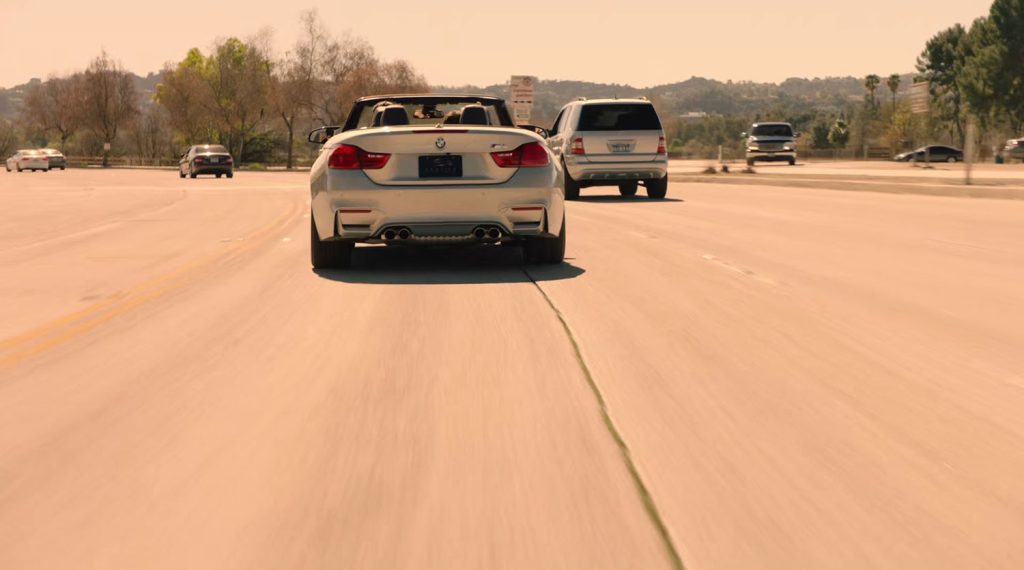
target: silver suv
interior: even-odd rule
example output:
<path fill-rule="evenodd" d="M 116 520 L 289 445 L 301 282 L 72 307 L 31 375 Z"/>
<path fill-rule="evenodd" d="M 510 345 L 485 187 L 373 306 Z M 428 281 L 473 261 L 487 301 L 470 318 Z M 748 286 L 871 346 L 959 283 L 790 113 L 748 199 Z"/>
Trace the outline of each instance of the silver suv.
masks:
<path fill-rule="evenodd" d="M 780 122 L 762 122 L 753 124 L 749 135 L 743 132 L 742 136 L 746 139 L 746 161 L 748 166 L 753 166 L 756 161 L 784 161 L 794 166 L 797 158 L 796 147 L 796 139 L 800 136 L 795 133 L 791 124 Z"/>
<path fill-rule="evenodd" d="M 549 146 L 563 164 L 565 199 L 574 200 L 579 197 L 580 189 L 593 186 L 617 186 L 623 196 L 635 196 L 639 184 L 643 184 L 649 198 L 663 199 L 667 192 L 668 159 L 664 131 L 653 105 L 645 99 L 603 99 L 599 100 L 580 100 L 569 103 L 561 110 L 547 139 Z"/>

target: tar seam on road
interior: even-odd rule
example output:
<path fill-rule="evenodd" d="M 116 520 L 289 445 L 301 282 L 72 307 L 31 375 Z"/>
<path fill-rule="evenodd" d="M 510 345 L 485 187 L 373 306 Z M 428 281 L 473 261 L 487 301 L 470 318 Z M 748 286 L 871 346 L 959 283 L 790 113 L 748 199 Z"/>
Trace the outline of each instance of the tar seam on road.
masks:
<path fill-rule="evenodd" d="M 634 462 L 629 448 L 611 417 L 604 397 L 583 357 L 581 350 L 576 338 L 563 314 L 545 291 L 524 266 L 523 272 L 539 292 L 558 319 L 571 345 L 578 364 L 598 404 L 604 424 L 618 447 L 631 478 L 642 501 L 647 514 L 659 535 L 667 552 L 672 567 L 676 570 L 685 570 L 685 566 L 667 527 L 647 486 L 644 482 Z"/>

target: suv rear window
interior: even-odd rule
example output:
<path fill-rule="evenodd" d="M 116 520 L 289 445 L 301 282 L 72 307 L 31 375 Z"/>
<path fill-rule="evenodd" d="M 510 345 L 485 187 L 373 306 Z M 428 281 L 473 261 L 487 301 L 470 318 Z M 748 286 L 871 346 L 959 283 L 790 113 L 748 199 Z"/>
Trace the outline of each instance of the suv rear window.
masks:
<path fill-rule="evenodd" d="M 593 104 L 583 106 L 578 125 L 578 131 L 626 131 L 649 130 L 661 130 L 661 123 L 652 104 Z"/>

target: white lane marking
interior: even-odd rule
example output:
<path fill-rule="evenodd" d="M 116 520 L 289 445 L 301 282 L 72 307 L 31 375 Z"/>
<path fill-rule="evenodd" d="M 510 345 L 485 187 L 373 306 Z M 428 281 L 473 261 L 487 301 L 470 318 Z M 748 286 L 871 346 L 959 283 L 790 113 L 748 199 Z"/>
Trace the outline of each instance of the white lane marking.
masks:
<path fill-rule="evenodd" d="M 292 241 L 292 238 L 288 237 L 286 237 L 281 240 L 283 242 L 288 242 Z"/>

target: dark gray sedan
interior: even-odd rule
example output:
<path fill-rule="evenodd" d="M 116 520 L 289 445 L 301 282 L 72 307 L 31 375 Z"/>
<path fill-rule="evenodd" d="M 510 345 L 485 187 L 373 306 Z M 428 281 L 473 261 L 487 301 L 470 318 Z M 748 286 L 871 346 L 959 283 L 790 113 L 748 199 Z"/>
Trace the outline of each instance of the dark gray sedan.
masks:
<path fill-rule="evenodd" d="M 188 176 L 193 179 L 202 174 L 209 174 L 214 175 L 219 179 L 222 175 L 233 178 L 233 159 L 229 152 L 224 146 L 215 144 L 204 144 L 193 146 L 181 156 L 179 163 L 179 174 L 182 179 Z"/>

